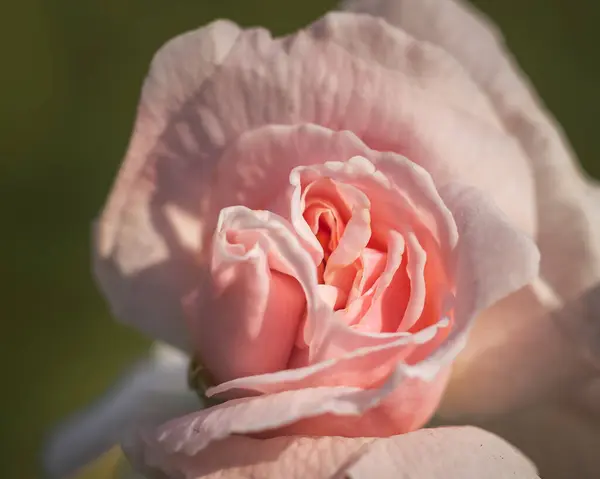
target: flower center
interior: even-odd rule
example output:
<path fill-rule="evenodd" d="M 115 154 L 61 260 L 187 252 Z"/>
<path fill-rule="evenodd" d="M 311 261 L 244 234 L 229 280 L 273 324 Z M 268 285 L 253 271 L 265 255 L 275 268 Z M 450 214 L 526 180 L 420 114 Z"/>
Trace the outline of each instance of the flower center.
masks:
<path fill-rule="evenodd" d="M 370 237 L 370 216 L 368 212 L 368 201 L 356 203 L 357 197 L 363 195 L 352 186 L 339 184 L 328 178 L 321 178 L 306 186 L 303 192 L 304 207 L 303 216 L 322 248 L 323 258 L 317 269 L 320 295 L 335 310 L 348 308 L 352 302 L 360 297 L 372 286 L 383 269 L 386 253 L 367 247 Z M 357 222 L 354 217 L 362 215 L 362 219 Z"/>

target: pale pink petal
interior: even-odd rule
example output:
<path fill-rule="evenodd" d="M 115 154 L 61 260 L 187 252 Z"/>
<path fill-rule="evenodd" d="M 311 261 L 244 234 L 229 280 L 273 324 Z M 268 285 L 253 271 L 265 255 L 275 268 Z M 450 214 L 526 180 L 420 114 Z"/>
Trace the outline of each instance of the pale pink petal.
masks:
<path fill-rule="evenodd" d="M 189 182 L 180 180 L 190 176 L 197 180 L 209 168 L 211 155 L 191 130 L 189 112 L 184 109 L 191 96 L 202 86 L 228 54 L 241 31 L 234 23 L 218 21 L 193 33 L 185 34 L 169 42 L 156 54 L 142 92 L 135 127 L 127 153 L 105 208 L 95 225 L 94 264 L 96 275 L 116 317 L 141 329 L 152 337 L 160 338 L 187 350 L 190 345 L 184 329 L 181 301 L 195 281 L 197 273 L 193 258 L 198 244 L 200 227 L 192 199 L 186 202 L 193 194 Z M 194 188 L 202 190 L 201 183 L 195 182 Z"/>
<path fill-rule="evenodd" d="M 310 227 L 312 235 L 319 235 L 319 217 L 325 221 L 330 218 L 328 246 L 324 245 L 324 253 L 327 263 L 323 273 L 323 281 L 339 288 L 350 296 L 349 301 L 353 300 L 354 294 L 349 294 L 357 277 L 361 274 L 357 269 L 357 262 L 371 239 L 371 227 L 370 202 L 366 194 L 354 186 L 335 181 L 328 177 L 318 177 L 313 181 L 306 181 L 301 172 L 306 167 L 297 167 L 290 173 L 290 181 L 295 189 L 304 187 L 302 194 L 302 201 L 300 205 L 293 199 L 290 203 L 290 209 L 301 208 L 303 218 Z M 315 219 L 311 213 L 316 208 L 319 216 Z M 303 235 L 307 229 L 300 228 L 298 234 Z M 297 196 L 296 190 L 292 196 Z M 290 211 L 290 217 L 294 214 Z"/>
<path fill-rule="evenodd" d="M 406 272 L 406 264 L 405 241 L 401 234 L 396 231 L 390 231 L 388 236 L 386 262 L 384 269 L 370 291 L 352 305 L 346 313 L 352 322 L 358 324 L 361 331 L 380 332 L 397 332 L 410 298 L 410 281 Z"/>
<path fill-rule="evenodd" d="M 485 94 L 464 70 L 463 66 L 445 51 L 432 43 L 420 41 L 420 37 L 407 30 L 392 28 L 390 24 L 381 19 L 374 21 L 371 17 L 334 14 L 325 16 L 313 25 L 309 33 L 314 37 L 327 39 L 342 47 L 353 55 L 369 62 L 376 62 L 388 69 L 405 73 L 417 85 L 428 92 L 429 96 L 437 101 L 450 104 L 454 107 L 475 116 L 480 120 L 496 127 L 501 130 L 502 126 L 489 100 Z M 364 11 L 389 19 L 376 8 L 370 7 L 386 2 L 363 0 L 344 2 L 347 9 Z M 401 3 L 390 0 L 386 4 Z"/>
<path fill-rule="evenodd" d="M 289 179 L 293 185 L 300 185 L 300 175 L 311 177 L 331 176 L 348 185 L 352 185 L 367 193 L 371 206 L 371 221 L 374 235 L 378 234 L 383 237 L 377 239 L 384 245 L 388 242 L 388 232 L 394 230 L 402 232 L 407 225 L 420 231 L 424 228 L 436 239 L 440 248 L 449 256 L 457 241 L 456 225 L 452 216 L 440 196 L 429 172 L 410 160 L 397 154 L 372 150 L 365 147 L 361 154 L 342 162 L 336 161 L 337 156 L 324 164 L 298 167 Z M 313 143 L 317 142 L 317 129 L 313 127 Z M 343 131 L 339 136 L 349 134 Z"/>
<path fill-rule="evenodd" d="M 565 331 L 558 326 L 578 312 L 568 309 L 559 309 L 549 317 L 548 310 L 556 308 L 559 302 L 539 279 L 518 292 L 503 299 L 481 314 L 472 329 L 467 345 L 454 363 L 453 374 L 440 409 L 441 416 L 463 419 L 482 418 L 538 403 L 541 399 L 553 397 L 557 393 L 576 390 L 575 385 L 594 373 L 584 366 L 584 359 L 575 342 L 565 341 Z"/>
<path fill-rule="evenodd" d="M 320 387 L 285 392 L 251 398 L 234 399 L 213 407 L 176 419 L 165 424 L 156 431 L 149 431 L 146 440 L 151 444 L 155 442 L 169 453 L 182 452 L 189 455 L 193 455 L 215 442 L 237 434 L 254 434 L 271 432 L 309 418 L 320 417 L 326 415 L 343 416 L 350 420 L 354 417 L 360 418 L 369 410 L 377 406 L 391 391 L 387 390 L 367 390 L 345 387 L 332 388 Z M 378 423 L 373 425 L 374 429 L 378 427 L 389 431 L 393 429 L 386 418 L 380 417 Z M 355 436 L 362 436 L 361 431 L 355 430 Z M 339 435 L 334 431 L 330 431 L 331 435 Z"/>
<path fill-rule="evenodd" d="M 425 264 L 427 260 L 427 253 L 419 243 L 415 233 L 411 231 L 405 235 L 406 246 L 406 250 L 408 258 L 407 267 L 407 274 L 410 281 L 410 297 L 403 317 L 399 327 L 399 331 L 407 331 L 411 329 L 422 316 L 426 294 L 442 294 L 445 292 L 437 291 L 427 291 L 424 275 Z"/>
<path fill-rule="evenodd" d="M 484 194 L 474 189 L 462 187 L 458 185 L 450 185 L 440 191 L 441 195 L 456 219 L 459 233 L 459 241 L 456 253 L 457 269 L 456 301 L 454 312 L 454 325 L 447 338 L 437 349 L 431 350 L 426 346 L 415 351 L 417 364 L 435 364 L 440 355 L 456 354 L 465 344 L 468 331 L 476 314 L 492 305 L 497 301 L 520 289 L 534 280 L 538 273 L 539 254 L 532 240 L 511 226 L 502 214 Z M 452 348 L 455 353 L 449 353 L 447 348 Z M 471 387 L 467 383 L 465 392 Z"/>
<path fill-rule="evenodd" d="M 489 198 L 486 194 L 473 188 L 465 188 L 460 185 L 449 185 L 440 190 L 441 195 L 456 221 L 459 234 L 459 241 L 456 258 L 457 266 L 456 316 L 458 320 L 467 314 L 481 311 L 503 298 L 532 282 L 537 276 L 539 264 L 539 253 L 531 238 L 512 227 L 509 221 Z"/>
<path fill-rule="evenodd" d="M 366 247 L 361 255 L 361 260 L 364 270 L 359 283 L 357 286 L 359 294 L 362 294 L 372 288 L 374 288 L 376 283 L 384 272 L 387 262 L 387 252 L 385 252 Z"/>
<path fill-rule="evenodd" d="M 323 387 L 295 390 L 249 398 L 234 399 L 213 407 L 170 421 L 156 429 L 152 425 L 140 432 L 142 442 L 151 452 L 147 460 L 161 457 L 161 452 L 168 454 L 179 453 L 194 455 L 213 444 L 234 435 L 259 435 L 263 437 L 299 434 L 354 437 L 366 436 L 373 437 L 389 436 L 409 431 L 419 427 L 431 416 L 443 391 L 447 377 L 447 369 L 437 377 L 426 379 L 427 371 L 414 367 L 410 376 L 409 371 L 398 368 L 388 378 L 373 389 L 365 389 L 346 387 Z M 413 374 L 424 374 L 422 379 Z"/>
<path fill-rule="evenodd" d="M 181 474 L 186 479 L 260 479 L 283 478 L 289 479 L 322 478 L 342 478 L 357 479 L 413 477 L 421 479 L 469 479 L 473 478 L 502 479 L 533 479 L 538 477 L 532 464 L 513 447 L 496 436 L 479 429 L 465 427 L 428 429 L 384 439 L 329 437 L 320 438 L 304 437 L 281 437 L 263 440 L 245 437 L 233 437 L 211 446 L 194 456 L 178 455 L 165 456 L 158 466 L 174 474 Z"/>
<path fill-rule="evenodd" d="M 370 226 L 371 222 L 370 207 L 370 203 L 364 193 L 361 198 L 365 201 L 355 203 L 350 220 L 349 220 L 337 246 L 329 258 L 325 274 L 326 276 L 330 269 L 342 268 L 351 264 L 359 258 L 360 254 L 366 247 L 371 237 L 371 230 Z"/>
<path fill-rule="evenodd" d="M 333 310 L 337 309 L 341 307 L 346 303 L 347 297 L 346 293 L 342 291 L 338 288 L 334 286 L 327 284 L 320 284 L 316 286 L 319 295 L 326 304 Z"/>
<path fill-rule="evenodd" d="M 396 479 L 402 476 L 429 479 L 463 479 L 472 478 L 507 479 L 511 478 L 528 479 L 538 478 L 534 465 L 512 446 L 489 432 L 469 427 L 463 428 L 448 428 L 426 429 L 393 438 L 378 440 L 371 444 L 367 452 L 359 457 L 348 469 L 346 473 L 348 479 L 368 479 L 375 477 L 382 479 Z"/>
<path fill-rule="evenodd" d="M 345 321 L 350 325 L 360 330 L 372 333 L 381 332 L 396 332 L 400 317 L 405 308 L 400 306 L 391 312 L 387 317 L 383 317 L 382 312 L 377 306 L 381 295 L 388 287 L 402 260 L 402 252 L 394 249 L 394 244 L 390 241 L 391 247 L 385 253 L 368 247 L 361 256 L 361 260 L 364 269 L 353 291 L 355 297 L 346 306 L 345 310 L 337 311 L 335 315 L 343 316 Z M 410 291 L 405 287 L 398 286 L 394 291 L 394 296 L 398 299 L 397 306 L 407 302 Z M 402 275 L 405 271 L 399 271 L 398 276 Z"/>
<path fill-rule="evenodd" d="M 454 364 L 454 373 L 444 397 L 440 414 L 454 421 L 468 422 L 485 428 L 510 440 L 531 457 L 540 468 L 542 477 L 550 479 L 569 479 L 573 477 L 595 479 L 600 468 L 598 452 L 600 446 L 600 395 L 597 385 L 600 370 L 594 366 L 592 346 L 598 332 L 589 327 L 586 342 L 582 342 L 565 327 L 575 317 L 581 325 L 582 317 L 590 326 L 598 323 L 594 305 L 596 292 L 571 303 L 549 314 L 548 310 L 557 302 L 542 282 L 537 282 L 500 302 L 486 312 L 484 320 L 476 322 L 467 345 Z M 497 324 L 502 327 L 490 327 Z"/>

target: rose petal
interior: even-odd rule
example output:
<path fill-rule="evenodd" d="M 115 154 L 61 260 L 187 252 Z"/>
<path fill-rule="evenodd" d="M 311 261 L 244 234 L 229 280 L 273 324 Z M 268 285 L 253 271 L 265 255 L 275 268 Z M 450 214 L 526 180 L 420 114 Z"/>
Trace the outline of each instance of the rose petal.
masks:
<path fill-rule="evenodd" d="M 468 427 L 456 428 L 424 429 L 404 436 L 376 441 L 349 469 L 347 473 L 349 479 L 369 479 L 375 474 L 380 479 L 397 479 L 400 471 L 408 477 L 429 478 L 454 478 L 458 479 L 473 477 L 530 479 L 538 478 L 535 468 L 519 451 L 496 436 L 479 429 Z"/>
<path fill-rule="evenodd" d="M 170 41 L 156 54 L 143 89 L 134 130 L 128 151 L 105 208 L 95 226 L 94 263 L 95 273 L 116 317 L 140 328 L 152 337 L 161 338 L 183 349 L 190 347 L 184 327 L 181 300 L 196 280 L 193 253 L 200 235 L 197 217 L 178 208 L 164 208 L 175 203 L 174 198 L 183 195 L 185 182 L 179 181 L 193 169 L 195 179 L 209 168 L 209 164 L 197 160 L 211 157 L 205 146 L 194 141 L 186 124 L 175 130 L 169 128 L 175 116 L 197 88 L 201 87 L 228 54 L 240 33 L 239 28 L 231 22 L 217 21 L 197 32 L 185 34 Z M 197 161 L 186 163 L 191 156 Z"/>
<path fill-rule="evenodd" d="M 594 359 L 596 353 L 593 348 L 598 336 L 597 306 L 598 290 L 594 291 L 561 307 L 560 302 L 547 287 L 544 282 L 539 279 L 517 293 L 506 298 L 487 310 L 474 325 L 468 344 L 454 364 L 454 373 L 445 396 L 440 412 L 445 418 L 457 418 L 481 421 L 491 416 L 523 408 L 569 395 L 572 402 L 579 403 L 587 384 L 599 377 L 599 368 Z M 581 341 L 580 332 L 586 330 L 586 341 Z"/>
<path fill-rule="evenodd" d="M 457 264 L 458 270 L 456 300 L 456 315 L 461 318 L 466 312 L 481 311 L 533 281 L 537 277 L 540 254 L 531 238 L 512 227 L 509 221 L 490 199 L 487 195 L 473 188 L 465 188 L 461 185 L 451 184 L 441 189 L 440 194 L 456 220 L 459 233 L 459 240 Z"/>
<path fill-rule="evenodd" d="M 215 235 L 210 282 L 201 286 L 188 318 L 189 328 L 203 364 L 218 382 L 277 371 L 285 369 L 296 339 L 298 329 L 305 312 L 310 322 L 315 315 L 324 314 L 325 307 L 316 291 L 317 283 L 316 272 L 311 258 L 299 243 L 289 225 L 281 217 L 266 211 L 253 211 L 240 205 L 222 209 Z"/>
<path fill-rule="evenodd" d="M 310 30 L 310 34 L 316 38 L 331 41 L 340 46 L 353 55 L 367 62 L 375 62 L 388 69 L 405 73 L 428 93 L 428 95 L 438 101 L 450 104 L 455 108 L 475 116 L 481 121 L 502 130 L 501 124 L 488 98 L 454 58 L 433 43 L 420 41 L 421 37 L 408 30 L 392 28 L 389 23 L 380 19 L 374 20 L 368 16 L 358 16 L 331 14 L 326 15 L 315 23 Z M 393 23 L 394 19 L 383 13 L 376 5 L 387 1 L 360 0 L 345 2 L 344 10 L 360 11 L 379 16 Z M 389 0 L 388 10 L 392 9 L 394 0 Z"/>
<path fill-rule="evenodd" d="M 293 479 L 309 478 L 346 477 L 354 479 L 413 477 L 424 479 L 457 479 L 483 477 L 491 479 L 509 478 L 532 479 L 538 477 L 532 464 L 513 447 L 496 436 L 479 429 L 466 427 L 428 429 L 386 439 L 328 437 L 321 438 L 299 437 L 282 437 L 264 440 L 241 437 L 233 437 L 215 444 L 193 457 L 183 455 L 167 456 L 161 464 L 162 468 L 190 479 L 211 478 L 238 479 L 247 478 L 264 479 L 278 477 Z"/>
<path fill-rule="evenodd" d="M 270 39 L 264 31 L 256 30 L 247 33 L 196 101 L 204 104 L 222 121 L 223 135 L 234 138 L 241 133 L 270 123 L 287 124 L 315 123 L 337 130 L 350 130 L 376 150 L 399 152 L 425 167 L 439 185 L 458 176 L 462 182 L 485 189 L 497 187 L 499 170 L 490 170 L 489 164 L 502 165 L 502 171 L 511 171 L 512 178 L 495 197 L 500 206 L 520 227 L 531 233 L 534 229 L 534 201 L 525 201 L 516 209 L 513 199 L 517 187 L 520 195 L 532 195 L 530 173 L 524 156 L 515 143 L 500 130 L 445 102 L 439 101 L 418 82 L 424 77 L 431 77 L 439 73 L 431 68 L 434 62 L 421 64 L 419 56 L 411 57 L 411 37 L 394 34 L 390 35 L 390 41 L 402 42 L 405 47 L 403 56 L 397 60 L 397 68 L 391 69 L 353 54 L 329 38 L 320 21 L 306 31 L 280 41 Z M 385 24 L 372 18 L 337 13 L 326 16 L 327 22 L 353 25 L 359 22 L 374 23 L 381 29 L 388 28 Z M 472 92 L 477 90 L 472 82 L 466 80 L 462 86 Z M 368 43 L 373 29 L 365 29 L 363 40 Z M 257 65 L 261 65 L 261 75 L 255 75 Z M 446 81 L 441 70 L 439 82 Z M 490 158 L 485 163 L 480 158 Z"/>
<path fill-rule="evenodd" d="M 427 290 L 424 275 L 425 264 L 427 259 L 427 252 L 421 247 L 415 234 L 412 231 L 405 235 L 407 255 L 408 255 L 407 274 L 410 281 L 410 297 L 404 315 L 400 324 L 400 331 L 407 331 L 411 329 L 422 316 L 426 294 L 430 294 L 434 295 L 443 293 L 439 291 Z"/>
<path fill-rule="evenodd" d="M 299 368 L 232 380 L 209 389 L 206 395 L 211 396 L 224 394 L 228 396 L 231 391 L 240 390 L 261 393 L 270 393 L 321 386 L 337 386 L 368 387 L 379 383 L 387 377 L 395 367 L 402 367 L 409 377 L 421 377 L 425 380 L 431 380 L 457 353 L 460 347 L 452 348 L 450 344 L 436 359 L 422 368 L 418 364 L 414 366 L 401 363 L 417 347 L 432 343 L 437 347 L 442 342 L 437 340 L 440 330 L 448 326 L 447 318 L 443 318 L 437 323 L 414 334 L 400 334 L 384 336 L 385 340 L 376 345 L 353 350 L 345 355 Z"/>
<path fill-rule="evenodd" d="M 230 400 L 222 404 L 170 421 L 157 430 L 148 430 L 142 435 L 147 444 L 170 453 L 182 452 L 192 456 L 215 442 L 236 434 L 274 433 L 278 435 L 300 434 L 339 435 L 351 437 L 391 435 L 409 431 L 422 425 L 432 413 L 443 390 L 447 374 L 442 374 L 437 377 L 428 377 L 428 367 L 414 366 L 410 368 L 398 367 L 379 387 L 372 389 L 363 389 L 347 387 L 321 387 L 286 391 L 262 396 Z"/>

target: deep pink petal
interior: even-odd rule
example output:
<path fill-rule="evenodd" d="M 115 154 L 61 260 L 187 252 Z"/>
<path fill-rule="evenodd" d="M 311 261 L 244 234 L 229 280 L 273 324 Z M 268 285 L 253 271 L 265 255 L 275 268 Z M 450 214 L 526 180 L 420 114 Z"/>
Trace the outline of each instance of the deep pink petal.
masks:
<path fill-rule="evenodd" d="M 296 341 L 298 328 L 305 314 L 311 317 L 324 307 L 316 291 L 316 272 L 310 256 L 302 247 L 291 230 L 290 225 L 276 215 L 265 211 L 254 211 L 239 206 L 222 209 L 214 239 L 210 280 L 200 285 L 200 290 L 188 310 L 188 324 L 198 356 L 216 381 L 221 382 L 242 377 L 275 372 L 286 368 L 290 353 Z"/>

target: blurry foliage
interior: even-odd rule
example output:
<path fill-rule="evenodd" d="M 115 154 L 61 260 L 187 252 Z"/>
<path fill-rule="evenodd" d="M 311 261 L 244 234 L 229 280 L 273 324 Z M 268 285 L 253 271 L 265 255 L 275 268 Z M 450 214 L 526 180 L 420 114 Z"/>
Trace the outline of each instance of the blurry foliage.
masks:
<path fill-rule="evenodd" d="M 1 398 L 0 478 L 23 479 L 39 477 L 37 456 L 42 436 L 58 418 L 88 402 L 113 380 L 122 366 L 144 351 L 148 342 L 132 331 L 113 322 L 90 274 L 90 222 L 100 209 L 128 142 L 141 83 L 153 54 L 168 38 L 223 16 L 246 26 L 262 24 L 278 34 L 292 31 L 319 16 L 335 4 L 330 0 L 299 2 L 269 0 L 20 0 L 5 3 L 0 9 L 0 180 L 1 246 L 0 250 L 2 337 L 0 361 L 4 389 Z M 600 77 L 597 51 L 599 4 L 591 0 L 476 0 L 501 26 L 511 47 L 554 114 L 560 119 L 587 170 L 599 177 L 597 118 L 600 114 L 598 89 Z M 104 476 L 97 470 L 87 478 Z"/>

